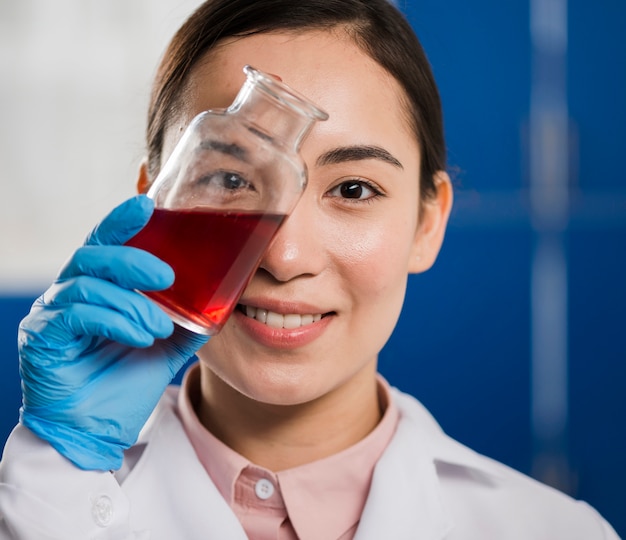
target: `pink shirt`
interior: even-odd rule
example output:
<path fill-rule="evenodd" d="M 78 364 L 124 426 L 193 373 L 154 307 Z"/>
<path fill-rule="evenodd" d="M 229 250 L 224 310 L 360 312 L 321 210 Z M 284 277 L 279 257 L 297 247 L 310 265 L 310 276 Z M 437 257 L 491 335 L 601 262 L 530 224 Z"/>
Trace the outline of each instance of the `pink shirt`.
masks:
<path fill-rule="evenodd" d="M 210 433 L 200 422 L 193 408 L 191 396 L 199 398 L 200 386 L 199 365 L 189 369 L 184 379 L 178 402 L 178 411 L 185 430 L 199 459 L 222 495 L 236 514 L 249 537 L 256 540 L 303 540 L 336 539 L 347 540 L 353 538 L 367 497 L 375 465 L 394 434 L 398 421 L 398 411 L 390 396 L 389 386 L 383 378 L 379 377 L 378 389 L 381 406 L 384 410 L 383 418 L 372 432 L 355 445 L 339 453 L 311 463 L 276 473 L 255 465 L 228 447 Z"/>

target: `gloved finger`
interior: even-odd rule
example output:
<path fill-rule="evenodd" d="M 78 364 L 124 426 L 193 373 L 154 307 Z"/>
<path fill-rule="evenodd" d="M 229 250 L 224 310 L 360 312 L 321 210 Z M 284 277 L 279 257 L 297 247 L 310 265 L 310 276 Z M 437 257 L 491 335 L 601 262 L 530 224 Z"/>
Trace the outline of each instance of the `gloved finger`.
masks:
<path fill-rule="evenodd" d="M 174 272 L 169 265 L 147 251 L 132 247 L 124 246 L 83 246 L 76 251 L 59 273 L 58 279 L 63 280 L 78 276 L 85 275 L 107 280 L 127 289 L 137 289 L 146 291 L 167 289 L 174 281 Z"/>
<path fill-rule="evenodd" d="M 161 329 L 160 335 L 156 333 L 154 329 L 156 325 L 151 321 L 146 321 L 146 325 L 140 325 L 132 321 L 115 311 L 103 307 L 84 304 L 74 304 L 68 310 L 64 308 L 64 316 L 67 324 L 75 335 L 101 336 L 116 342 L 133 347 L 143 348 L 153 345 L 155 338 L 165 337 Z"/>
<path fill-rule="evenodd" d="M 171 320 L 162 309 L 157 306 L 154 302 L 137 292 L 122 288 L 110 282 L 90 276 L 80 276 L 56 283 L 43 294 L 43 302 L 50 306 L 66 306 L 78 303 L 99 306 L 114 310 L 141 327 L 150 331 L 155 337 L 164 338 L 172 334 L 174 328 Z"/>
<path fill-rule="evenodd" d="M 144 195 L 138 195 L 123 202 L 108 214 L 100 224 L 95 227 L 85 240 L 85 245 L 120 245 L 124 243 L 134 236 L 148 221 L 154 209 L 154 203 L 151 199 Z"/>
<path fill-rule="evenodd" d="M 150 346 L 154 343 L 156 336 L 152 324 L 140 325 L 114 310 L 104 307 L 86 304 L 73 304 L 65 307 L 55 307 L 45 306 L 48 326 L 40 330 L 40 334 L 46 341 L 57 340 L 62 344 L 64 340 L 72 340 L 79 336 L 103 337 L 127 346 L 140 348 Z"/>

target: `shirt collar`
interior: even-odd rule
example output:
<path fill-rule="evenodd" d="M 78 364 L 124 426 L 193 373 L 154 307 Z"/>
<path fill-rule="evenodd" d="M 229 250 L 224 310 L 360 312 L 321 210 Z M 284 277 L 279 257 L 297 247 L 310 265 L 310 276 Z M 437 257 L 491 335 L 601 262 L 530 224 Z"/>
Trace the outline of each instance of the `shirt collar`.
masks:
<path fill-rule="evenodd" d="M 398 422 L 398 410 L 390 395 L 389 386 L 383 378 L 379 377 L 378 386 L 379 400 L 384 411 L 383 417 L 374 430 L 356 444 L 338 453 L 318 461 L 277 473 L 290 519 L 300 538 L 312 537 L 305 531 L 316 531 L 317 538 L 337 538 L 356 525 L 359 521 L 368 496 L 373 473 L 377 462 L 392 438 Z"/>
<path fill-rule="evenodd" d="M 377 462 L 392 438 L 397 426 L 399 416 L 388 383 L 380 376 L 378 383 L 379 400 L 384 411 L 383 417 L 374 430 L 358 443 L 343 451 L 323 459 L 301 466 L 275 473 L 267 473 L 277 478 L 290 521 L 299 537 L 311 537 L 312 530 L 318 538 L 338 538 L 358 523 L 368 496 L 372 476 Z M 232 505 L 237 480 L 243 470 L 251 464 L 248 460 L 228 447 L 211 434 L 200 422 L 194 410 L 193 404 L 200 396 L 199 368 L 197 364 L 186 372 L 178 402 L 178 411 L 185 430 L 200 461 L 227 502 Z"/>

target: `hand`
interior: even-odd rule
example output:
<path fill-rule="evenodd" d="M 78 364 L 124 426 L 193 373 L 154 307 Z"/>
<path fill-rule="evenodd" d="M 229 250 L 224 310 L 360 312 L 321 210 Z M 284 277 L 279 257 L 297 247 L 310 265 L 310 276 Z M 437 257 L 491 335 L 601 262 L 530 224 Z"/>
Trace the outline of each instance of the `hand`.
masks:
<path fill-rule="evenodd" d="M 83 247 L 79 248 L 61 271 L 56 281 L 34 304 L 29 314 L 20 324 L 18 339 L 23 398 L 19 421 L 80 468 L 92 470 L 112 470 L 121 467 L 124 451 L 133 444 L 166 387 L 184 364 L 209 339 L 177 327 L 157 305 L 135 290 L 159 290 L 169 287 L 175 278 L 171 267 L 146 251 L 122 245 L 146 224 L 153 210 L 153 202 L 141 194 L 121 204 L 90 234 Z"/>

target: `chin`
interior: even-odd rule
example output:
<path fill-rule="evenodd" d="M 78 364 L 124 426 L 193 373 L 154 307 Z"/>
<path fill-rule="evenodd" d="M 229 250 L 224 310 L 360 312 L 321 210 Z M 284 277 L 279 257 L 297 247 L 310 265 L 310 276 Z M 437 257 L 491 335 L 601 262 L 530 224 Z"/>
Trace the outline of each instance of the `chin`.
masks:
<path fill-rule="evenodd" d="M 331 389 L 328 383 L 331 374 L 308 354 L 304 355 L 295 353 L 278 355 L 259 354 L 255 351 L 237 351 L 235 354 L 225 339 L 223 344 L 212 338 L 198 355 L 202 364 L 220 380 L 230 391 L 225 388 L 226 396 L 234 392 L 254 401 L 267 404 L 284 406 L 299 405 L 312 401 L 322 396 Z"/>
<path fill-rule="evenodd" d="M 232 385 L 236 391 L 253 400 L 270 405 L 283 406 L 295 406 L 304 404 L 319 398 L 324 394 L 324 389 L 313 383 L 311 376 L 299 376 L 292 373 L 288 374 L 280 373 L 265 373 L 242 382 L 242 385 Z"/>

